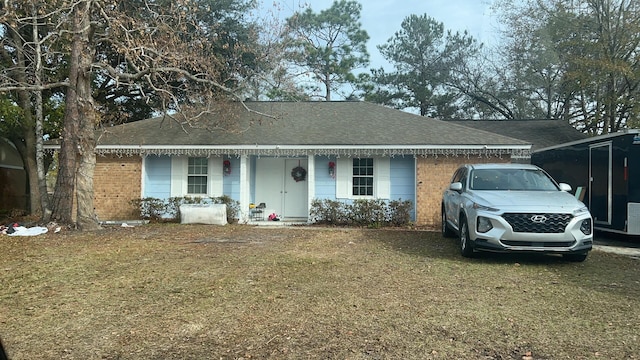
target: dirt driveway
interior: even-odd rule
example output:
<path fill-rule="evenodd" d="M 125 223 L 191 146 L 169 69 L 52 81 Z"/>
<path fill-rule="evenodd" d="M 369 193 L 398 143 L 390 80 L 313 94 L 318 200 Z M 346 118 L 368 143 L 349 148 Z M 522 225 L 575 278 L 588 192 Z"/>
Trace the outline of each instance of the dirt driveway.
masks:
<path fill-rule="evenodd" d="M 594 240 L 594 250 L 614 253 L 629 256 L 640 259 L 640 237 L 636 236 L 628 236 L 617 234 L 598 232 L 596 232 Z"/>

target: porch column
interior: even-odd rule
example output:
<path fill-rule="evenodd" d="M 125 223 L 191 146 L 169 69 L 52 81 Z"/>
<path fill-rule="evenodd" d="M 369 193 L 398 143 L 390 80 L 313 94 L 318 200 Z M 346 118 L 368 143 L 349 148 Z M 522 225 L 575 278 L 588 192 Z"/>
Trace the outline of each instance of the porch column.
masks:
<path fill-rule="evenodd" d="M 250 163 L 247 155 L 241 155 L 240 158 L 240 200 L 240 217 L 239 222 L 247 222 L 249 219 L 250 190 L 250 171 L 249 167 Z"/>
<path fill-rule="evenodd" d="M 307 191 L 308 195 L 307 216 L 307 222 L 310 222 L 310 213 L 312 206 L 312 202 L 315 197 L 315 157 L 313 154 L 309 154 L 307 159 L 308 163 L 307 164 L 308 170 L 307 179 L 308 179 L 307 183 L 308 187 Z"/>

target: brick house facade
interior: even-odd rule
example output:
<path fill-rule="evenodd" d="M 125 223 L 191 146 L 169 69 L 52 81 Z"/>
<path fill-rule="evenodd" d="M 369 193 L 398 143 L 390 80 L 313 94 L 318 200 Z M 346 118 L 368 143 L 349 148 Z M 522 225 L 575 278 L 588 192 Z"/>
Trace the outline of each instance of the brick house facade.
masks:
<path fill-rule="evenodd" d="M 94 177 L 94 205 L 96 210 L 96 214 L 100 220 L 126 220 L 139 219 L 140 215 L 136 208 L 131 204 L 131 200 L 139 199 L 141 195 L 141 186 L 142 158 L 139 156 L 97 156 Z"/>
<path fill-rule="evenodd" d="M 463 156 L 457 157 L 434 157 L 418 158 L 416 165 L 417 191 L 416 189 L 416 225 L 428 228 L 438 229 L 441 225 L 441 214 L 440 210 L 442 197 L 443 192 L 448 185 L 455 170 L 460 166 L 467 163 L 508 163 L 512 160 L 508 157 L 474 157 L 470 158 Z"/>
<path fill-rule="evenodd" d="M 465 162 L 510 162 L 512 158 L 527 156 L 531 147 L 529 142 L 493 133 L 412 114 L 365 102 L 333 102 L 263 102 L 239 103 L 220 113 L 213 113 L 200 121 L 216 125 L 233 111 L 235 131 L 205 126 L 187 128 L 164 116 L 123 124 L 98 131 L 94 180 L 94 204 L 98 220 L 134 220 L 140 216 L 130 201 L 144 197 L 170 198 L 198 194 L 199 188 L 188 188 L 188 159 L 208 159 L 207 196 L 227 195 L 239 203 L 241 214 L 246 219 L 251 202 L 259 203 L 270 197 L 269 203 L 288 210 L 291 218 L 303 218 L 314 199 L 335 199 L 348 202 L 359 197 L 377 199 L 414 201 L 414 210 L 411 215 L 417 225 L 439 229 L 441 195 L 456 168 Z M 370 181 L 367 186 L 351 187 L 350 170 L 339 172 L 332 178 L 326 171 L 328 164 L 338 165 L 350 158 L 364 159 L 375 164 L 375 174 L 351 173 L 361 181 Z M 302 162 L 310 181 L 308 187 L 297 192 L 295 202 L 285 203 L 295 197 L 288 190 L 297 188 L 283 180 L 291 178 L 289 164 Z M 221 177 L 223 160 L 232 164 L 233 172 Z M 58 145 L 54 142 L 46 146 L 56 151 Z M 355 194 L 355 190 L 372 192 Z M 276 191 L 268 191 L 275 185 Z"/>
<path fill-rule="evenodd" d="M 141 197 L 141 183 L 142 161 L 140 156 L 119 157 L 115 156 L 99 156 L 97 159 L 94 178 L 95 200 L 96 213 L 99 219 L 116 220 L 131 220 L 140 218 L 136 208 L 132 206 L 131 201 Z M 417 189 L 416 194 L 416 226 L 438 229 L 440 225 L 440 206 L 442 193 L 448 184 L 453 173 L 460 165 L 467 163 L 507 163 L 511 160 L 507 157 L 478 157 L 470 158 L 462 156 L 459 157 L 417 157 L 416 168 Z"/>

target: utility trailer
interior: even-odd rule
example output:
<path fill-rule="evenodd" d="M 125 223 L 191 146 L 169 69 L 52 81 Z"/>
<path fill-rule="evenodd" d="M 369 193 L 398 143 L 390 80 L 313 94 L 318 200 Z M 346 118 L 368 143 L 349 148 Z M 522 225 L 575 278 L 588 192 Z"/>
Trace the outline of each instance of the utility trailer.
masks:
<path fill-rule="evenodd" d="M 570 184 L 576 197 L 583 201 L 588 207 L 594 220 L 594 228 L 598 230 L 633 235 L 640 235 L 640 128 L 584 139 L 538 150 L 531 154 L 531 162 L 547 171 L 556 181 Z"/>

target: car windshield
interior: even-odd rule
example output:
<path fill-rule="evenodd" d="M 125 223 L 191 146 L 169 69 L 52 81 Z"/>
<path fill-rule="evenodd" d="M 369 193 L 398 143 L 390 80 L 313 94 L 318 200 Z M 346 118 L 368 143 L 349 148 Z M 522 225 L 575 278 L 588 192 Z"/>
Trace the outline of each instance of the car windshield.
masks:
<path fill-rule="evenodd" d="M 556 184 L 551 180 L 547 174 L 542 171 L 535 169 L 521 169 L 510 168 L 506 169 L 476 169 L 471 172 L 470 183 L 471 190 L 495 190 L 502 191 L 506 190 L 525 191 L 554 191 L 558 190 Z"/>

